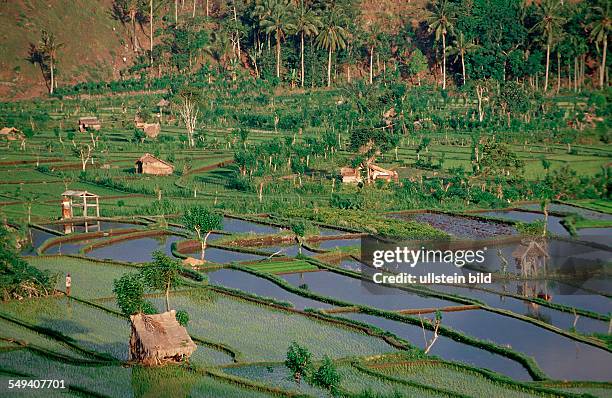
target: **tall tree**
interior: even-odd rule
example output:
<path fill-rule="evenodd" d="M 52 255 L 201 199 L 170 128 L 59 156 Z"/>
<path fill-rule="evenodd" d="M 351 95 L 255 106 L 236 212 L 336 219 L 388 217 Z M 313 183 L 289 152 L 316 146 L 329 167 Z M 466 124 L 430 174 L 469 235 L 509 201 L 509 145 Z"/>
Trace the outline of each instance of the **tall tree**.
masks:
<path fill-rule="evenodd" d="M 317 14 L 310 8 L 306 7 L 303 0 L 301 0 L 300 7 L 295 14 L 295 22 L 294 20 L 295 31 L 300 37 L 301 68 L 301 87 L 304 87 L 305 77 L 304 54 L 305 42 L 305 38 L 313 35 L 317 35 L 321 26 L 321 21 Z"/>
<path fill-rule="evenodd" d="M 462 71 L 462 84 L 466 84 L 466 78 L 465 55 L 475 50 L 478 46 L 472 42 L 466 39 L 463 32 L 459 32 L 459 34 L 453 41 L 451 46 L 448 50 L 448 55 L 455 55 L 455 62 L 459 57 L 461 61 Z"/>
<path fill-rule="evenodd" d="M 331 7 L 325 14 L 323 21 L 322 27 L 316 40 L 318 47 L 328 50 L 327 84 L 327 87 L 331 87 L 331 74 L 332 58 L 333 52 L 339 49 L 343 49 L 347 46 L 347 42 L 349 34 L 348 30 L 345 28 L 346 16 L 339 7 Z"/>
<path fill-rule="evenodd" d="M 452 13 L 451 7 L 447 1 L 448 0 L 436 0 L 431 5 L 431 11 L 426 20 L 429 27 L 429 31 L 434 33 L 435 41 L 439 43 L 440 37 L 442 40 L 443 78 L 443 89 L 446 89 L 446 38 L 448 34 L 453 32 L 455 19 Z"/>
<path fill-rule="evenodd" d="M 57 51 L 64 45 L 62 43 L 58 43 L 54 34 L 47 31 L 43 29 L 40 43 L 40 47 L 43 53 L 47 56 L 49 61 L 50 83 L 50 94 L 53 94 L 56 85 L 55 80 L 55 63 L 57 55 Z"/>
<path fill-rule="evenodd" d="M 276 75 L 279 79 L 281 75 L 281 42 L 285 39 L 286 35 L 295 30 L 295 26 L 292 20 L 292 16 L 294 9 L 290 0 L 274 0 L 267 5 L 270 7 L 267 14 L 261 21 L 261 26 L 266 34 L 270 35 L 274 35 L 276 44 Z"/>
<path fill-rule="evenodd" d="M 549 79 L 550 57 L 551 47 L 553 46 L 555 37 L 561 29 L 565 21 L 565 17 L 563 15 L 563 3 L 557 0 L 542 0 L 537 7 L 537 14 L 539 21 L 534 26 L 534 28 L 541 32 L 546 43 L 546 63 L 544 91 L 547 91 Z"/>
<path fill-rule="evenodd" d="M 608 34 L 612 27 L 612 19 L 610 16 L 610 1 L 603 0 L 603 5 L 599 5 L 592 7 L 589 16 L 590 22 L 589 26 L 590 32 L 590 39 L 595 42 L 598 50 L 600 49 L 600 45 L 603 45 L 602 52 L 602 56 L 599 74 L 599 85 L 603 90 L 606 65 L 606 59 L 608 39 Z"/>

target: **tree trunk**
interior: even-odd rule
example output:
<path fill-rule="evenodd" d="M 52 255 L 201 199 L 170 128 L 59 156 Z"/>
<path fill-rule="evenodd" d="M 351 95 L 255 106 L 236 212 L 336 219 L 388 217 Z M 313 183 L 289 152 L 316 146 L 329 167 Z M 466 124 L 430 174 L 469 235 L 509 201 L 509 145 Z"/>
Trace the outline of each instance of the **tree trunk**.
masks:
<path fill-rule="evenodd" d="M 52 56 L 50 56 L 50 77 L 51 81 L 50 88 L 50 94 L 53 94 L 54 90 L 54 85 L 55 81 L 54 74 L 54 57 Z"/>
<path fill-rule="evenodd" d="M 560 90 L 561 78 L 561 73 L 560 71 L 561 67 L 560 63 L 561 55 L 557 50 L 557 84 L 556 93 L 558 94 Z"/>
<path fill-rule="evenodd" d="M 209 17 L 209 0 L 206 0 L 206 17 Z"/>
<path fill-rule="evenodd" d="M 167 312 L 170 311 L 169 300 L 170 283 L 168 282 L 167 281 L 165 295 L 166 310 Z"/>
<path fill-rule="evenodd" d="M 327 87 L 331 87 L 331 72 L 332 54 L 332 49 L 331 44 L 329 49 L 328 56 L 328 61 L 327 80 Z"/>
<path fill-rule="evenodd" d="M 153 37 L 154 33 L 153 22 L 153 0 L 150 0 L 150 60 L 151 66 L 153 63 Z"/>
<path fill-rule="evenodd" d="M 463 85 L 467 84 L 466 83 L 466 75 L 465 64 L 464 57 L 465 55 L 463 51 L 462 50 L 461 55 L 462 71 Z"/>
<path fill-rule="evenodd" d="M 175 5 L 174 9 L 175 13 L 175 23 L 178 23 L 178 0 L 175 0 Z"/>
<path fill-rule="evenodd" d="M 547 44 L 546 61 L 545 80 L 544 87 L 544 91 L 546 92 L 548 88 L 549 74 L 550 54 L 550 45 L 551 39 L 550 36 Z"/>
<path fill-rule="evenodd" d="M 193 0 L 193 7 L 192 14 L 192 18 L 195 18 L 196 10 L 196 6 L 197 0 Z"/>
<path fill-rule="evenodd" d="M 131 15 L 132 28 L 133 38 L 133 48 L 134 52 L 137 52 L 138 50 L 137 38 L 136 33 L 136 17 L 135 12 L 132 12 Z"/>
<path fill-rule="evenodd" d="M 371 46 L 370 50 L 369 75 L 369 83 L 372 84 L 373 82 L 373 60 L 374 46 Z"/>
<path fill-rule="evenodd" d="M 604 81 L 606 65 L 607 45 L 607 34 L 604 34 L 604 42 L 603 47 L 602 60 L 600 68 L 600 73 L 599 80 L 600 88 L 603 89 L 604 85 Z"/>
<path fill-rule="evenodd" d="M 443 90 L 447 89 L 446 88 L 446 47 L 445 34 L 442 35 L 443 47 Z"/>
<path fill-rule="evenodd" d="M 280 29 L 277 28 L 276 33 L 276 56 L 277 60 L 276 71 L 277 78 L 280 78 L 280 57 L 281 53 L 280 36 Z"/>
<path fill-rule="evenodd" d="M 302 30 L 301 35 L 301 86 L 303 89 L 304 85 L 305 75 L 304 54 L 304 33 Z"/>

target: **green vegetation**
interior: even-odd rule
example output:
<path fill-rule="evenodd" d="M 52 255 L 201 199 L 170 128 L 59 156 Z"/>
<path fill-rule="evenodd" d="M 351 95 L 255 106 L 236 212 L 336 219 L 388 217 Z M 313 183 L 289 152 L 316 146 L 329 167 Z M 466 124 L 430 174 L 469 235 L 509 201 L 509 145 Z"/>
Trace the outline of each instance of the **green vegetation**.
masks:
<path fill-rule="evenodd" d="M 306 261 L 302 260 L 293 260 L 289 261 L 272 261 L 252 263 L 246 264 L 245 266 L 250 269 L 261 272 L 265 272 L 273 274 L 277 274 L 301 272 L 315 271 L 319 269 L 314 265 Z"/>

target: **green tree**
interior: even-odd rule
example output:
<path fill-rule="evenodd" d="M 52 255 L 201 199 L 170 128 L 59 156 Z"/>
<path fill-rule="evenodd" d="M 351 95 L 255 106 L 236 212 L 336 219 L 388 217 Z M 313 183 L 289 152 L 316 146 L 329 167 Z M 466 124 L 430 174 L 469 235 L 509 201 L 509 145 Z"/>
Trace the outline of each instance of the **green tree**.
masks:
<path fill-rule="evenodd" d="M 15 299 L 19 300 L 32 297 L 46 296 L 53 293 L 57 279 L 57 275 L 53 275 L 46 271 L 42 271 L 30 265 L 20 257 L 16 250 L 14 238 L 16 233 L 9 230 L 7 226 L 0 224 L 0 288 L 2 292 L 2 300 L 6 300 Z"/>
<path fill-rule="evenodd" d="M 541 32 L 546 43 L 546 64 L 545 75 L 544 92 L 548 89 L 550 63 L 550 56 L 551 48 L 554 43 L 555 36 L 560 34 L 560 31 L 565 21 L 565 17 L 563 15 L 563 3 L 557 0 L 542 0 L 537 7 L 537 14 L 539 21 L 534 26 L 535 29 Z"/>
<path fill-rule="evenodd" d="M 146 264 L 140 272 L 144 283 L 148 289 L 156 291 L 161 291 L 165 292 L 166 311 L 170 311 L 169 296 L 170 290 L 180 286 L 180 271 L 182 267 L 178 261 L 167 256 L 162 252 L 157 250 L 152 253 L 153 262 Z"/>
<path fill-rule="evenodd" d="M 276 77 L 280 79 L 281 73 L 281 44 L 288 33 L 295 31 L 295 27 L 292 16 L 294 11 L 293 5 L 290 0 L 272 0 L 267 4 L 269 8 L 267 13 L 261 21 L 261 26 L 265 33 L 269 35 L 274 35 L 276 44 Z"/>
<path fill-rule="evenodd" d="M 462 71 L 462 84 L 466 84 L 466 78 L 465 55 L 475 50 L 478 46 L 472 42 L 466 39 L 463 32 L 459 32 L 459 34 L 453 41 L 451 47 L 449 47 L 448 52 L 449 55 L 455 55 L 455 62 L 459 57 L 461 61 Z"/>
<path fill-rule="evenodd" d="M 426 57 L 419 48 L 415 48 L 410 55 L 410 56 L 406 63 L 407 70 L 408 74 L 412 77 L 416 77 L 419 87 L 421 84 L 421 73 L 427 70 L 428 62 Z"/>
<path fill-rule="evenodd" d="M 602 4 L 592 7 L 589 16 L 590 23 L 589 23 L 588 27 L 590 31 L 590 38 L 594 43 L 595 41 L 598 51 L 603 44 L 601 63 L 599 73 L 599 82 L 600 88 L 604 89 L 604 83 L 606 64 L 606 58 L 608 39 L 608 34 L 612 28 L 612 19 L 610 15 L 610 1 L 603 0 Z"/>
<path fill-rule="evenodd" d="M 117 304 L 123 313 L 127 316 L 139 313 L 154 314 L 157 312 L 154 306 L 149 302 L 144 299 L 144 295 L 145 285 L 142 276 L 138 273 L 126 273 L 118 279 L 115 279 L 113 283 L 113 291 L 116 296 Z"/>
<path fill-rule="evenodd" d="M 339 49 L 344 49 L 347 45 L 349 33 L 345 26 L 346 17 L 339 7 L 331 7 L 326 13 L 323 19 L 323 25 L 316 39 L 317 45 L 320 48 L 326 49 L 328 53 L 327 82 L 327 87 L 331 87 L 331 74 L 332 58 L 333 52 Z"/>
<path fill-rule="evenodd" d="M 299 384 L 302 378 L 310 368 L 312 365 L 311 354 L 309 350 L 305 347 L 300 346 L 296 341 L 291 343 L 286 355 L 285 365 L 292 373 L 295 381 Z"/>
<path fill-rule="evenodd" d="M 47 56 L 49 61 L 50 83 L 50 94 L 53 94 L 54 90 L 56 86 L 55 75 L 55 67 L 57 55 L 57 51 L 62 47 L 63 47 L 63 43 L 59 43 L 53 33 L 43 30 L 41 39 L 40 43 L 40 47 L 43 52 Z"/>
<path fill-rule="evenodd" d="M 443 89 L 446 89 L 446 38 L 448 34 L 453 32 L 454 28 L 455 18 L 452 13 L 451 6 L 446 0 L 435 0 L 431 5 L 431 10 L 429 15 L 427 16 L 426 21 L 429 27 L 429 31 L 434 33 L 435 41 L 439 43 L 440 37 L 442 40 L 443 76 Z"/>
<path fill-rule="evenodd" d="M 206 246 L 208 237 L 213 230 L 218 230 L 222 229 L 222 217 L 205 207 L 199 206 L 195 206 L 187 209 L 185 212 L 182 219 L 183 224 L 188 228 L 196 232 L 198 239 L 201 244 L 201 260 L 204 260 Z"/>
<path fill-rule="evenodd" d="M 333 395 L 337 394 L 342 378 L 340 374 L 339 374 L 335 365 L 333 361 L 326 355 L 323 360 L 320 366 L 312 375 L 310 379 L 310 383 L 315 386 L 321 388 L 328 390 Z"/>
<path fill-rule="evenodd" d="M 292 231 L 295 235 L 295 239 L 298 244 L 298 253 L 302 255 L 302 251 L 303 241 L 306 231 L 306 227 L 303 221 L 298 221 L 291 224 L 291 229 Z"/>
<path fill-rule="evenodd" d="M 317 35 L 321 26 L 321 20 L 315 12 L 304 4 L 304 0 L 301 0 L 300 7 L 295 14 L 295 19 L 294 23 L 295 29 L 295 33 L 300 36 L 300 50 L 301 58 L 300 62 L 301 72 L 301 87 L 304 87 L 305 77 L 304 52 L 305 44 L 305 37 L 309 37 L 315 35 Z"/>

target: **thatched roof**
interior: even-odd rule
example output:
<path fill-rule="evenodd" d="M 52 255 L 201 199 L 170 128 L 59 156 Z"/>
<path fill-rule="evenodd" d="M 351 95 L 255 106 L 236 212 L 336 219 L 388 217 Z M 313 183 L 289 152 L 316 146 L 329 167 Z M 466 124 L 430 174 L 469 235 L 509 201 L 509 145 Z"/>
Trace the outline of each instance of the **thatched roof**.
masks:
<path fill-rule="evenodd" d="M 169 101 L 165 99 L 161 99 L 157 104 L 158 107 L 165 107 L 169 105 L 170 103 Z"/>
<path fill-rule="evenodd" d="M 158 123 L 144 123 L 142 128 L 146 136 L 150 138 L 156 138 L 159 134 L 161 130 L 160 124 Z"/>
<path fill-rule="evenodd" d="M 25 136 L 24 135 L 21 131 L 14 127 L 5 127 L 0 130 L 0 136 L 8 140 L 12 140 L 21 139 Z"/>
<path fill-rule="evenodd" d="M 513 258 L 518 259 L 522 261 L 528 256 L 533 257 L 541 257 L 548 258 L 550 257 L 545 243 L 539 243 L 534 240 L 531 240 L 527 242 L 523 242 L 514 250 L 512 254 Z"/>
<path fill-rule="evenodd" d="M 199 266 L 205 264 L 205 261 L 200 259 L 198 259 L 191 257 L 187 257 L 181 262 L 185 265 L 191 266 L 194 267 Z"/>
<path fill-rule="evenodd" d="M 390 170 L 386 169 L 375 164 L 369 164 L 370 171 L 371 170 L 376 171 L 390 175 L 394 175 L 398 173 L 397 172 Z"/>
<path fill-rule="evenodd" d="M 79 123 L 82 124 L 100 124 L 100 122 L 98 118 L 97 117 L 89 116 L 87 117 L 83 117 L 79 118 Z"/>
<path fill-rule="evenodd" d="M 165 165 L 172 168 L 174 167 L 173 165 L 163 160 L 156 157 L 149 153 L 145 153 L 145 154 L 138 159 L 137 159 L 136 163 L 140 162 L 144 164 L 144 163 L 153 162 L 160 162 Z"/>
<path fill-rule="evenodd" d="M 68 190 L 64 192 L 63 191 L 62 196 L 81 197 L 98 197 L 100 196 L 87 191 L 82 191 Z"/>
<path fill-rule="evenodd" d="M 152 315 L 138 314 L 130 316 L 132 327 L 132 331 L 130 359 L 137 360 L 145 364 L 159 364 L 168 361 L 179 361 L 184 358 L 189 357 L 197 348 L 184 327 L 180 325 L 176 319 L 176 311 L 172 310 L 171 311 Z"/>

